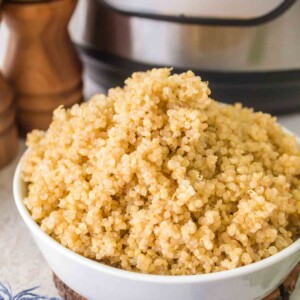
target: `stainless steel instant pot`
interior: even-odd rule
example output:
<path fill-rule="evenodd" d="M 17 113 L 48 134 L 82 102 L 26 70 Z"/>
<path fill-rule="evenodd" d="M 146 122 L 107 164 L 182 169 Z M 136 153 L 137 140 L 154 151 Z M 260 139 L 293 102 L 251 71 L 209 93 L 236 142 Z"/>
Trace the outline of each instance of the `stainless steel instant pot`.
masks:
<path fill-rule="evenodd" d="M 98 91 L 117 85 L 122 85 L 124 79 L 134 71 L 164 66 L 172 67 L 178 72 L 190 69 L 201 76 L 203 80 L 209 81 L 213 98 L 227 103 L 240 102 L 255 109 L 276 113 L 300 110 L 300 0 L 171 0 L 80 0 L 71 25 L 71 34 L 81 54 L 88 77 Z"/>

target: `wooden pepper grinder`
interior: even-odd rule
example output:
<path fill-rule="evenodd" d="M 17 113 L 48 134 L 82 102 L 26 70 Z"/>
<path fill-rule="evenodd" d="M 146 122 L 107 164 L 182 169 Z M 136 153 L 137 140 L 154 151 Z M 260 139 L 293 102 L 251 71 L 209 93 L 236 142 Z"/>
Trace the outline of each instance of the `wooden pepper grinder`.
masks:
<path fill-rule="evenodd" d="M 17 114 L 17 120 L 21 134 L 25 134 L 34 129 L 47 129 L 52 119 L 52 111 L 60 105 L 67 107 L 82 101 L 82 70 L 80 62 L 69 36 L 68 29 L 68 24 L 78 0 L 4 0 L 3 21 L 7 26 L 9 31 L 3 67 L 3 71 L 16 92 Z"/>
<path fill-rule="evenodd" d="M 13 94 L 7 83 L 5 81 L 1 73 L 0 74 L 0 168 L 10 162 L 15 156 L 17 152 L 18 144 L 17 132 L 15 124 L 15 113 L 13 103 Z M 1 18 L 1 4 L 2 0 L 0 0 L 0 20 Z"/>

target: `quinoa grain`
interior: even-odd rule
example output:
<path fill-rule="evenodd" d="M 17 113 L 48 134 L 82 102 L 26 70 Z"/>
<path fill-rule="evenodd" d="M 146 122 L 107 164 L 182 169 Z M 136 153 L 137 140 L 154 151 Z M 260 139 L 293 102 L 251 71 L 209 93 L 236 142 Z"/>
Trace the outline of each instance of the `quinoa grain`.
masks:
<path fill-rule="evenodd" d="M 169 69 L 154 69 L 147 72 L 134 73 L 125 83 L 124 88 L 114 88 L 109 91 L 108 96 L 96 95 L 89 102 L 66 109 L 60 107 L 54 112 L 53 121 L 47 132 L 34 130 L 27 138 L 28 149 L 22 161 L 22 178 L 28 185 L 28 194 L 24 201 L 33 218 L 45 232 L 63 245 L 84 256 L 125 270 L 164 275 L 182 275 L 214 272 L 236 268 L 265 258 L 276 253 L 291 244 L 296 238 L 300 223 L 300 154 L 295 138 L 282 131 L 274 118 L 267 114 L 257 113 L 240 105 L 222 105 L 210 99 L 208 85 L 190 71 L 179 75 L 171 75 Z"/>

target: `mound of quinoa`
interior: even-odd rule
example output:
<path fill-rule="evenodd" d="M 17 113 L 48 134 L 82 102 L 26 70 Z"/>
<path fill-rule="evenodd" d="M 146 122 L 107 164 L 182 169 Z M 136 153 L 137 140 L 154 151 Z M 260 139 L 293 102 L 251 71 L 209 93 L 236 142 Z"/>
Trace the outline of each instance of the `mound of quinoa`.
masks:
<path fill-rule="evenodd" d="M 274 254 L 288 246 L 296 239 L 300 224 L 300 154 L 295 138 L 283 132 L 274 118 L 267 114 L 257 113 L 240 105 L 222 105 L 210 99 L 208 85 L 190 71 L 172 76 L 169 68 L 136 73 L 126 80 L 124 87 L 109 90 L 108 95 L 96 95 L 89 102 L 66 109 L 60 107 L 54 112 L 53 121 L 47 132 L 34 130 L 27 138 L 28 150 L 22 161 L 22 178 L 28 185 L 28 194 L 24 201 L 33 218 L 45 232 L 63 245 L 82 255 L 115 267 L 127 270 L 152 274 L 173 275 L 208 273 L 231 269 L 258 261 Z"/>

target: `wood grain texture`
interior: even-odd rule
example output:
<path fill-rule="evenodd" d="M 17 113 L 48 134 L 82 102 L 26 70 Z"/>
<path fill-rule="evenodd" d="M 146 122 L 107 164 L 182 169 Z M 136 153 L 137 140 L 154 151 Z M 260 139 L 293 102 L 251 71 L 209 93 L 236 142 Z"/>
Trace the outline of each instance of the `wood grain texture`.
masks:
<path fill-rule="evenodd" d="M 6 41 L 5 58 L 3 62 L 3 72 L 15 90 L 17 107 L 17 120 L 22 134 L 35 129 L 46 129 L 51 121 L 53 110 L 61 105 L 69 107 L 82 100 L 82 82 L 81 78 L 82 68 L 78 56 L 70 39 L 67 27 L 78 0 L 58 0 L 49 2 L 18 4 L 20 3 L 3 3 L 3 21 L 10 30 Z"/>
<path fill-rule="evenodd" d="M 7 83 L 5 81 L 3 77 L 0 72 L 0 169 L 7 164 L 16 156 L 17 152 L 18 145 L 17 132 L 15 122 L 15 112 L 13 102 L 13 94 Z M 0 19 L 1 17 L 1 0 L 0 1 Z"/>
<path fill-rule="evenodd" d="M 274 291 L 269 295 L 263 299 L 261 300 L 289 300 L 291 295 L 294 290 L 299 276 L 300 270 L 300 262 L 294 269 L 284 282 Z M 64 283 L 54 274 L 53 275 L 53 279 L 56 287 L 60 296 L 65 300 L 88 300 L 75 292 Z M 199 296 L 199 300 L 201 299 L 201 296 Z M 211 299 L 209 300 L 213 300 L 215 299 Z"/>
<path fill-rule="evenodd" d="M 88 300 L 86 299 L 75 292 L 71 289 L 65 284 L 54 274 L 53 275 L 53 280 L 56 287 L 60 296 L 61 296 L 63 300 Z"/>

